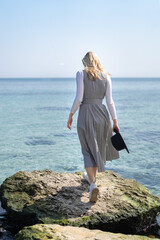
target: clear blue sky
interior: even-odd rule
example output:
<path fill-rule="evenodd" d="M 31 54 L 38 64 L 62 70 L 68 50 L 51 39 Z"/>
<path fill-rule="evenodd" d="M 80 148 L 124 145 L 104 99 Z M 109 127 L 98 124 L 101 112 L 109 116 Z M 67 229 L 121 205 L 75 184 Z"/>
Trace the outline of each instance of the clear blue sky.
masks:
<path fill-rule="evenodd" d="M 0 77 L 74 77 L 77 71 L 83 69 L 82 59 L 86 52 L 93 51 L 97 53 L 106 69 L 114 77 L 160 77 L 160 0 L 0 0 Z"/>

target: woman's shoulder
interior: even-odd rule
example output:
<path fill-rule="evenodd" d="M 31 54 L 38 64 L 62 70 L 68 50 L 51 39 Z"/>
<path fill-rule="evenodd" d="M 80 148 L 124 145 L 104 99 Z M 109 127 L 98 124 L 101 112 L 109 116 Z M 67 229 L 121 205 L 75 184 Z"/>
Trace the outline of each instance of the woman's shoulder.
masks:
<path fill-rule="evenodd" d="M 84 70 L 80 70 L 75 73 L 77 74 L 82 74 Z"/>
<path fill-rule="evenodd" d="M 83 70 L 80 70 L 76 72 L 76 77 L 80 77 L 83 76 Z"/>
<path fill-rule="evenodd" d="M 83 70 L 80 70 L 76 72 L 76 79 L 83 79 Z"/>

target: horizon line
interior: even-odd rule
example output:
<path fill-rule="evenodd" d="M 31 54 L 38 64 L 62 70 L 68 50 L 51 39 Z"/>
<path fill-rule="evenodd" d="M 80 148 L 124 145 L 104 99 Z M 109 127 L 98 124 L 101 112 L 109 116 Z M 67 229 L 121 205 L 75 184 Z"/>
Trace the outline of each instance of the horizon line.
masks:
<path fill-rule="evenodd" d="M 0 79 L 28 79 L 32 78 L 37 79 L 43 79 L 46 78 L 44 79 L 55 78 L 70 78 L 68 79 L 73 78 L 74 79 L 77 77 L 0 77 Z M 150 77 L 146 76 L 148 77 L 143 76 L 145 77 L 141 77 L 135 76 L 137 77 L 111 77 L 114 78 L 160 78 L 160 76 L 158 77 Z"/>

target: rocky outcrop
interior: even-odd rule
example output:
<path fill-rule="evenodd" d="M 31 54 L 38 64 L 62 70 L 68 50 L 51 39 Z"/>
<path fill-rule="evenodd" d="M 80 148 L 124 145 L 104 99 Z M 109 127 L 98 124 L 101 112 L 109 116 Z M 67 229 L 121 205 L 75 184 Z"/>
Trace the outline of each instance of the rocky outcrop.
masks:
<path fill-rule="evenodd" d="M 36 224 L 36 225 L 25 227 L 15 236 L 15 240 L 28 240 L 26 239 L 33 240 L 50 240 L 48 239 L 57 240 L 86 240 L 96 240 L 94 239 L 101 240 L 147 240 L 152 239 L 147 237 L 138 235 L 129 235 L 131 234 L 126 235 L 119 233 L 115 233 L 107 232 L 99 230 L 90 230 L 86 228 L 83 227 L 63 226 L 56 224 Z M 158 240 L 158 238 L 154 238 L 155 240 L 157 239 Z"/>
<path fill-rule="evenodd" d="M 99 190 L 98 201 L 94 203 L 89 202 L 89 185 L 82 178 L 82 172 L 70 173 L 58 173 L 53 171 L 47 170 L 28 172 L 20 171 L 5 180 L 2 184 L 0 190 L 0 196 L 2 203 L 2 207 L 6 209 L 9 217 L 19 229 L 26 225 L 32 225 L 38 223 L 51 223 L 63 225 L 69 225 L 81 227 L 85 227 L 91 229 L 97 229 L 118 233 L 137 234 L 143 232 L 143 229 L 156 222 L 156 217 L 160 211 L 160 197 L 154 195 L 145 187 L 134 179 L 130 179 L 124 178 L 110 170 L 97 173 L 97 183 Z"/>

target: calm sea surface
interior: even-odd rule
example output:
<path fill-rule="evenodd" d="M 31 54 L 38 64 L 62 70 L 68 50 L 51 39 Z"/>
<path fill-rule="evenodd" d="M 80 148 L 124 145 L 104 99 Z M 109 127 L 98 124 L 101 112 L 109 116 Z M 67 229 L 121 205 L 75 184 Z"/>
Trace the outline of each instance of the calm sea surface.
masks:
<path fill-rule="evenodd" d="M 58 172 L 67 172 L 84 171 L 84 164 L 76 128 L 78 113 L 78 109 L 73 118 L 72 128 L 70 131 L 67 127 L 68 116 L 76 94 L 76 82 L 74 78 L 34 79 L 0 79 L 0 178 L 0 184 L 8 177 L 20 170 L 28 171 L 48 169 L 54 170 Z M 120 151 L 120 158 L 107 163 L 106 170 L 112 170 L 126 178 L 135 179 L 146 186 L 153 193 L 160 196 L 160 127 L 159 123 L 160 115 L 160 79 L 152 78 L 112 78 L 112 93 L 116 108 L 119 126 L 123 137 L 130 151 L 129 155 L 126 150 Z M 106 103 L 104 98 L 103 103 Z"/>

